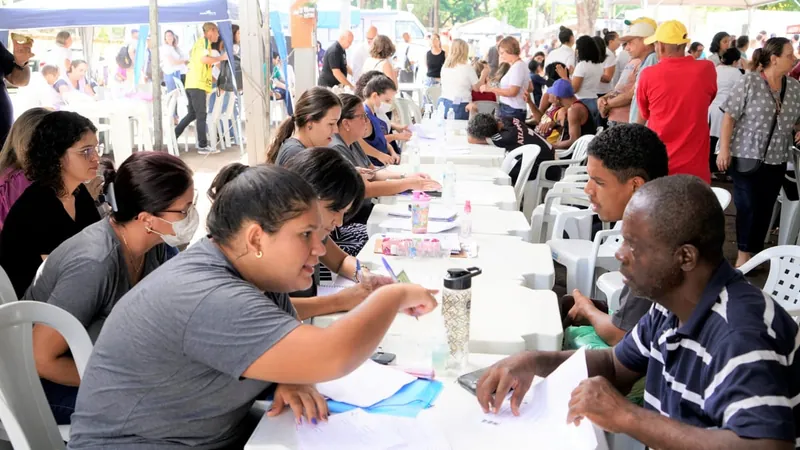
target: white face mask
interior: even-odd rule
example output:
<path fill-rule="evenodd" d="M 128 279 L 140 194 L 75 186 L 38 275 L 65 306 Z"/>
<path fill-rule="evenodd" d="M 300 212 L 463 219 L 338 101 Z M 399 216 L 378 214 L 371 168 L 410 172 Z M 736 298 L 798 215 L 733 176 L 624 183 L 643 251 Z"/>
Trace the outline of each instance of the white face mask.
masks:
<path fill-rule="evenodd" d="M 392 104 L 390 103 L 381 103 L 380 107 L 379 108 L 379 112 L 386 114 L 392 111 Z"/>
<path fill-rule="evenodd" d="M 173 231 L 176 235 L 168 235 L 160 233 L 155 230 L 151 230 L 160 236 L 163 241 L 168 245 L 175 247 L 189 243 L 191 239 L 194 235 L 199 225 L 199 215 L 195 207 L 196 206 L 191 206 L 187 212 L 187 216 L 181 220 L 173 222 L 168 221 L 159 217 L 156 218 L 172 225 Z"/>

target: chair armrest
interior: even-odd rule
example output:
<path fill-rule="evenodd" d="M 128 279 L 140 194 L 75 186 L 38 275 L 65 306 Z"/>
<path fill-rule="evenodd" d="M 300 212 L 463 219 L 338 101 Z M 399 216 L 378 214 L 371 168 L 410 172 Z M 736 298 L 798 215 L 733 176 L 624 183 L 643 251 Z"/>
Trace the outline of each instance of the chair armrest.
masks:
<path fill-rule="evenodd" d="M 567 168 L 565 172 L 565 176 L 568 175 L 588 175 L 588 171 L 587 167 L 582 165 L 577 165 L 579 166 L 572 166 Z"/>
<path fill-rule="evenodd" d="M 603 230 L 596 233 L 593 242 L 592 251 L 589 256 L 588 265 L 588 274 L 593 280 L 596 264 L 596 262 L 600 247 L 605 240 L 613 236 L 621 235 L 621 230 L 617 229 L 612 229 L 610 230 Z M 586 295 L 591 295 L 592 291 L 588 293 L 583 293 Z"/>
<path fill-rule="evenodd" d="M 582 210 L 562 212 L 557 215 L 554 222 L 552 235 L 554 239 L 560 239 L 564 232 L 566 221 L 571 218 L 577 219 L 585 217 L 589 217 L 597 214 L 596 213 L 588 209 Z"/>

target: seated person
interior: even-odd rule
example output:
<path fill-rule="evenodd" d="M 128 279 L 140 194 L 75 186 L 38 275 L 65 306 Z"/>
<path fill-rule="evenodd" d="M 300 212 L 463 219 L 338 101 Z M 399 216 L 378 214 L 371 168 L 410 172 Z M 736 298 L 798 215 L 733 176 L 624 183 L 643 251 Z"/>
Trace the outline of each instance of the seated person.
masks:
<path fill-rule="evenodd" d="M 55 88 L 55 84 L 60 80 L 59 75 L 59 68 L 51 65 L 46 65 L 40 70 L 44 83 L 37 86 L 37 90 L 36 94 L 38 107 L 39 106 L 52 109 L 60 109 L 60 107 L 64 105 L 64 101 L 57 88 Z"/>
<path fill-rule="evenodd" d="M 99 164 L 97 130 L 90 120 L 73 112 L 55 111 L 42 118 L 31 139 L 27 160 L 24 165 L 26 176 L 32 183 L 12 206 L 0 234 L 0 264 L 8 275 L 18 296 L 22 296 L 33 280 L 38 268 L 46 257 L 62 243 L 88 226 L 100 220 L 100 216 L 94 200 L 83 183 L 95 178 Z"/>
<path fill-rule="evenodd" d="M 397 92 L 397 88 L 394 82 L 388 77 L 377 71 L 371 71 L 362 75 L 356 86 L 356 94 L 364 101 L 364 108 L 368 118 L 367 133 L 363 140 L 367 144 L 379 152 L 389 156 L 392 164 L 400 163 L 399 147 L 396 141 L 407 141 L 412 137 L 407 126 L 399 126 L 388 121 L 386 115 L 391 111 L 394 98 Z M 381 166 L 385 164 L 384 159 L 370 156 L 373 164 Z"/>
<path fill-rule="evenodd" d="M 725 216 L 714 193 L 704 181 L 688 174 L 663 177 L 644 184 L 630 200 L 624 214 L 623 234 L 625 242 L 617 253 L 627 283 L 634 295 L 650 298 L 655 304 L 633 329 L 614 348 L 586 351 L 588 377 L 572 392 L 566 421 L 571 424 L 584 419 L 607 431 L 626 434 L 650 448 L 665 450 L 688 449 L 794 449 L 800 432 L 797 423 L 797 397 L 800 390 L 800 358 L 796 358 L 798 325 L 777 302 L 749 282 L 724 259 Z M 547 376 L 574 352 L 532 351 L 512 356 L 494 365 L 478 382 L 477 398 L 484 411 L 498 411 L 512 387 L 511 411 L 518 415 L 521 401 L 530 387 L 534 376 Z M 626 400 L 623 396 L 640 377 L 646 376 L 644 409 Z"/>
<path fill-rule="evenodd" d="M 65 103 L 81 98 L 90 99 L 94 97 L 95 93 L 91 85 L 86 78 L 88 67 L 87 61 L 79 60 L 73 60 L 66 74 L 53 84 L 53 88 L 60 94 Z"/>
<path fill-rule="evenodd" d="M 565 110 L 566 114 L 557 115 L 555 120 L 540 123 L 536 130 L 543 136 L 549 136 L 555 130 L 561 132 L 558 141 L 553 144 L 553 148 L 557 150 L 569 149 L 578 138 L 585 135 L 594 135 L 597 130 L 594 120 L 588 108 L 575 97 L 574 89 L 569 81 L 565 79 L 560 79 L 554 83 L 547 93 L 554 105 Z"/>
<path fill-rule="evenodd" d="M 293 410 L 296 424 L 325 422 L 329 414 L 325 399 L 316 391 L 314 384 L 343 377 L 370 357 L 399 312 L 423 316 L 437 306 L 431 291 L 413 284 L 395 284 L 377 289 L 359 306 L 325 329 L 301 323 L 286 293 L 309 288 L 316 263 L 326 250 L 322 242 L 325 235 L 317 193 L 298 175 L 276 165 L 247 168 L 218 187 L 207 222 L 209 235 L 145 278 L 124 296 L 112 311 L 99 336 L 81 382 L 68 445 L 70 449 L 172 448 L 181 446 L 214 449 L 244 447 L 260 417 L 247 417 L 254 402 L 267 388 L 274 388 L 274 400 L 268 416 L 277 416 L 288 406 Z"/>
<path fill-rule="evenodd" d="M 538 145 L 540 150 L 528 179 L 532 181 L 536 179 L 541 162 L 554 160 L 554 154 L 551 145 L 523 122 L 516 118 L 510 117 L 497 118 L 488 114 L 477 114 L 468 122 L 468 143 L 497 146 L 505 149 L 507 153 L 523 145 Z M 561 180 L 561 169 L 557 167 L 549 167 L 546 173 L 546 179 L 554 181 Z M 515 184 L 519 174 L 522 156 L 517 156 L 517 162 L 509 173 L 513 184 Z"/>
<path fill-rule="evenodd" d="M 668 160 L 666 148 L 655 132 L 644 126 L 633 124 L 621 124 L 603 132 L 593 139 L 587 148 L 588 156 L 587 168 L 590 178 L 584 189 L 591 203 L 591 207 L 603 222 L 614 222 L 622 220 L 624 210 L 633 194 L 646 183 L 668 175 Z M 607 314 L 608 306 L 602 301 L 589 299 L 577 290 L 562 299 L 561 313 L 564 326 L 591 325 L 599 337 L 610 346 L 616 345 L 639 321 L 652 305 L 650 300 L 632 295 L 628 286 L 625 286 L 620 296 L 620 307 L 611 315 Z"/>
<path fill-rule="evenodd" d="M 43 108 L 32 108 L 19 116 L 12 126 L 0 153 L 0 231 L 11 208 L 31 183 L 26 177 L 23 168 L 29 150 L 32 137 L 41 120 L 51 111 Z"/>
<path fill-rule="evenodd" d="M 167 260 L 167 242 L 171 245 L 187 244 L 198 227 L 199 217 L 194 206 L 195 194 L 191 170 L 178 158 L 161 152 L 140 152 L 128 157 L 116 173 L 110 162 L 106 162 L 105 178 L 106 196 L 112 207 L 110 217 L 91 225 L 56 248 L 44 263 L 38 275 L 23 298 L 49 303 L 64 309 L 78 319 L 87 330 L 92 340 L 96 339 L 106 319 L 121 297 L 146 276 Z M 33 348 L 36 365 L 46 395 L 57 424 L 69 424 L 74 407 L 80 379 L 65 339 L 52 328 L 37 323 L 33 329 Z"/>

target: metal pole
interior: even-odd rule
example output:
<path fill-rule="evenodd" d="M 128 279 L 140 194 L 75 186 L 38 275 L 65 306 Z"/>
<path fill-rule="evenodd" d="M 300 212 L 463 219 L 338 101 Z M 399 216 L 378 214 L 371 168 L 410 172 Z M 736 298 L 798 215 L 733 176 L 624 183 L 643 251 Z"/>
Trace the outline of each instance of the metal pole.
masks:
<path fill-rule="evenodd" d="M 159 52 L 160 35 L 158 25 L 158 4 L 157 0 L 150 0 L 149 16 L 150 26 L 150 52 L 151 56 L 150 73 L 150 77 L 152 85 L 154 132 L 154 151 L 163 151 L 163 135 L 161 85 L 160 57 Z M 148 126 L 145 124 L 139 124 L 139 126 Z"/>

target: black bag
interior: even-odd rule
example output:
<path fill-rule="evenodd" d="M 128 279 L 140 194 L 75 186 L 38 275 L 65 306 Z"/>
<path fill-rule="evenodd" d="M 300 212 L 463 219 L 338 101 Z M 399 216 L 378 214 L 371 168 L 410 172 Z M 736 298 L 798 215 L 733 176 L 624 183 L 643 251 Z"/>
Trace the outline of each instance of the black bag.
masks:
<path fill-rule="evenodd" d="M 132 61 L 129 53 L 128 46 L 123 46 L 119 51 L 116 57 L 116 61 L 119 67 L 125 69 L 130 69 L 133 65 L 133 61 Z"/>
<path fill-rule="evenodd" d="M 746 174 L 752 173 L 758 170 L 763 162 L 772 139 L 782 107 L 785 95 L 787 81 L 785 75 L 782 79 L 782 84 L 780 94 L 780 102 L 781 108 L 776 107 L 776 113 L 774 114 L 767 141 L 763 151 L 759 158 L 747 158 L 733 157 L 731 163 L 732 168 L 739 173 Z"/>
<path fill-rule="evenodd" d="M 242 75 L 240 59 L 239 57 L 234 55 L 235 70 L 232 77 L 230 62 L 226 60 L 220 63 L 220 74 L 217 81 L 217 88 L 223 91 L 233 92 L 238 89 L 242 89 Z M 232 82 L 235 78 L 236 85 Z"/>

